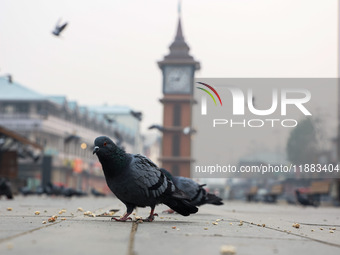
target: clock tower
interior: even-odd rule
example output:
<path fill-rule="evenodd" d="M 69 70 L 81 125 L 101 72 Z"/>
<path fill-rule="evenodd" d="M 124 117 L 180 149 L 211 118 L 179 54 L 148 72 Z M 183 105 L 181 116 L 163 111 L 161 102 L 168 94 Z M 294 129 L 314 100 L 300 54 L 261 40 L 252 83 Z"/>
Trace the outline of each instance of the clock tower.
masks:
<path fill-rule="evenodd" d="M 186 177 L 190 177 L 191 162 L 194 160 L 191 157 L 191 132 L 184 132 L 191 129 L 191 120 L 192 104 L 194 103 L 193 96 L 194 75 L 195 71 L 200 69 L 200 63 L 189 55 L 189 47 L 185 41 L 182 32 L 181 19 L 179 18 L 175 39 L 169 48 L 170 52 L 163 60 L 158 62 L 158 65 L 162 71 L 163 77 L 163 98 L 159 100 L 163 105 L 163 127 L 162 152 L 160 159 L 163 168 L 171 172 L 174 176 L 178 175 Z"/>

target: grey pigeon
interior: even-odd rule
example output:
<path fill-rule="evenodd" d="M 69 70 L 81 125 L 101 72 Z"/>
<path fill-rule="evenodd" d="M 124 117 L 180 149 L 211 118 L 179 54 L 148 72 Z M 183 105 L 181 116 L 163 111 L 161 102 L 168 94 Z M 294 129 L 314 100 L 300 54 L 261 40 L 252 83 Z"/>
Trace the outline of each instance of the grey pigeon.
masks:
<path fill-rule="evenodd" d="M 191 204 L 188 197 L 181 191 L 177 189 L 173 182 L 149 159 L 139 154 L 131 154 L 127 153 L 116 145 L 111 139 L 105 136 L 101 136 L 95 139 L 93 153 L 97 155 L 102 166 L 106 181 L 108 186 L 115 195 L 119 199 L 127 206 L 127 212 L 119 219 L 113 218 L 117 221 L 125 221 L 131 217 L 128 217 L 136 207 L 151 207 L 151 211 L 149 216 L 145 221 L 153 221 L 156 214 L 154 212 L 155 206 L 160 203 L 165 204 L 183 216 L 187 216 L 197 212 L 199 209 Z"/>
<path fill-rule="evenodd" d="M 190 199 L 191 200 L 191 204 L 195 206 L 200 206 L 205 204 L 222 205 L 223 205 L 222 198 L 219 197 L 213 194 L 209 193 L 203 188 L 206 184 L 201 185 L 189 178 L 178 176 L 172 176 L 166 169 L 162 168 L 161 169 L 161 170 L 169 179 L 170 177 L 178 189 L 182 190 Z"/>
<path fill-rule="evenodd" d="M 7 198 L 8 199 L 13 199 L 13 195 L 12 193 L 11 186 L 10 182 L 5 179 L 0 178 L 0 197 L 1 199 L 1 195 L 5 195 Z"/>
<path fill-rule="evenodd" d="M 299 189 L 298 188 L 295 192 L 297 200 L 301 205 L 306 206 L 315 206 L 315 207 L 319 206 L 320 202 L 320 200 L 319 196 L 311 196 L 303 195 L 301 194 Z"/>
<path fill-rule="evenodd" d="M 60 25 L 60 18 L 56 25 L 53 31 L 52 30 L 52 34 L 54 34 L 56 36 L 60 36 L 60 33 L 65 29 L 68 24 L 66 21 L 64 24 Z"/>

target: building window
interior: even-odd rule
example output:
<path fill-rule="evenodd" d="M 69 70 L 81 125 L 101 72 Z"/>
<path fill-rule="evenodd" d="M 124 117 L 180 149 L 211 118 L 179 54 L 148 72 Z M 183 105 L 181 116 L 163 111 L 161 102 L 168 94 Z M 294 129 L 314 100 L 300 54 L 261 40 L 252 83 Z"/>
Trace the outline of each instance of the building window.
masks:
<path fill-rule="evenodd" d="M 179 156 L 180 154 L 180 135 L 176 134 L 173 135 L 172 144 L 172 155 L 175 156 Z"/>
<path fill-rule="evenodd" d="M 5 113 L 8 114 L 14 114 L 16 110 L 14 105 L 11 105 L 9 104 L 5 106 Z"/>
<path fill-rule="evenodd" d="M 175 176 L 180 176 L 180 170 L 178 165 L 177 164 L 173 164 L 175 165 L 172 165 L 172 175 Z"/>
<path fill-rule="evenodd" d="M 29 105 L 26 103 L 20 103 L 22 104 L 17 104 L 16 109 L 17 112 L 20 113 L 28 113 L 29 111 Z"/>
<path fill-rule="evenodd" d="M 180 104 L 176 104 L 174 105 L 173 114 L 173 126 L 180 126 L 181 124 L 181 106 Z"/>

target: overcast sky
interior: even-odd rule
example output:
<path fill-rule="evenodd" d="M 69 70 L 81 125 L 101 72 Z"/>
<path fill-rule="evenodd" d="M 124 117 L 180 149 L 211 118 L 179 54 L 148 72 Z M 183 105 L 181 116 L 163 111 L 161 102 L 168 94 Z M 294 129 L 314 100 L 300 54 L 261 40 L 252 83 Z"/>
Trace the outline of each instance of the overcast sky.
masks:
<path fill-rule="evenodd" d="M 178 17 L 178 0 L 0 0 L 0 74 L 11 73 L 14 80 L 42 94 L 51 94 L 66 95 L 69 100 L 75 100 L 82 105 L 116 104 L 129 106 L 144 113 L 143 131 L 148 125 L 162 123 L 162 106 L 158 101 L 162 96 L 162 85 L 161 72 L 156 63 L 169 53 L 168 47 L 174 38 Z M 337 0 L 182 0 L 182 24 L 184 36 L 191 49 L 191 54 L 201 62 L 202 69 L 196 73 L 196 77 L 337 77 Z M 53 36 L 51 32 L 59 18 L 70 23 L 60 38 Z"/>

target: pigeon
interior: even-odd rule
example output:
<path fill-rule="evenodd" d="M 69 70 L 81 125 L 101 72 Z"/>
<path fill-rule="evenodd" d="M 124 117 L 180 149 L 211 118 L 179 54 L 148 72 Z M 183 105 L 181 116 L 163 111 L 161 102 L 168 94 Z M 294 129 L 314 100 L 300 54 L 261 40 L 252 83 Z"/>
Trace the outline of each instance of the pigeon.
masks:
<path fill-rule="evenodd" d="M 317 207 L 319 205 L 317 200 L 312 197 L 307 196 L 303 196 L 298 189 L 296 190 L 295 191 L 297 200 L 301 205 L 306 206 L 313 206 Z"/>
<path fill-rule="evenodd" d="M 144 220 L 150 222 L 154 220 L 154 216 L 158 216 L 154 212 L 155 206 L 161 203 L 165 204 L 175 211 L 184 216 L 188 216 L 198 211 L 198 208 L 192 205 L 188 197 L 174 185 L 171 179 L 166 176 L 151 160 L 140 154 L 131 154 L 127 153 L 116 145 L 109 137 L 103 136 L 95 138 L 93 154 L 96 154 L 102 166 L 106 181 L 109 188 L 116 196 L 120 200 L 126 205 L 127 211 L 120 219 L 112 218 L 117 221 L 125 221 L 132 218 L 128 217 L 136 207 L 151 207 L 150 215 Z"/>
<path fill-rule="evenodd" d="M 8 199 L 13 199 L 13 194 L 11 188 L 11 184 L 5 179 L 0 178 L 0 197 L 1 199 L 1 195 L 5 195 L 7 198 Z"/>
<path fill-rule="evenodd" d="M 25 196 L 35 194 L 35 192 L 31 190 L 28 186 L 22 186 L 24 187 L 20 187 L 19 190 L 20 193 Z"/>
<path fill-rule="evenodd" d="M 92 188 L 91 191 L 92 195 L 94 195 L 96 197 L 105 197 L 106 195 L 104 193 L 100 192 L 94 188 Z"/>
<path fill-rule="evenodd" d="M 52 34 L 54 34 L 56 36 L 60 36 L 60 33 L 65 29 L 68 24 L 66 21 L 64 24 L 60 25 L 60 19 L 59 19 L 53 31 L 52 30 Z"/>
<path fill-rule="evenodd" d="M 178 189 L 182 190 L 191 200 L 191 204 L 195 206 L 200 206 L 205 204 L 222 205 L 223 205 L 222 198 L 219 197 L 213 194 L 209 193 L 203 188 L 206 184 L 201 185 L 189 178 L 178 176 L 172 176 L 166 169 L 162 168 L 160 170 L 169 178 L 171 179 Z M 173 211 L 167 211 L 171 213 Z"/>

